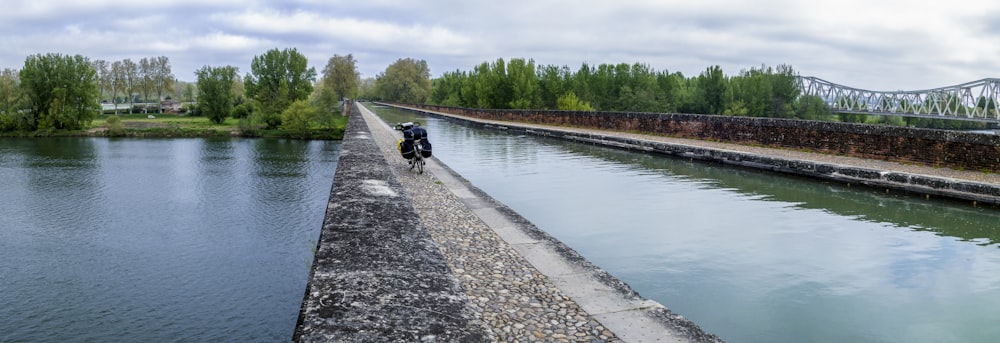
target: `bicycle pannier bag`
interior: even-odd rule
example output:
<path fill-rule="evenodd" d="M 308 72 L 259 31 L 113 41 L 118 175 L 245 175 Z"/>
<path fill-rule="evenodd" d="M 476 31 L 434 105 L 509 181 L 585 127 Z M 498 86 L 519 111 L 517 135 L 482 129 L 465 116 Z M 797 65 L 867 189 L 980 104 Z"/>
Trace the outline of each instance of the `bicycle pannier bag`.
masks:
<path fill-rule="evenodd" d="M 399 149 L 401 154 L 403 158 L 408 159 L 412 159 L 415 155 L 415 151 L 412 140 L 403 140 L 399 142 Z"/>
<path fill-rule="evenodd" d="M 427 158 L 431 157 L 432 155 L 432 146 L 430 142 L 425 138 L 421 140 L 421 153 L 422 157 Z"/>

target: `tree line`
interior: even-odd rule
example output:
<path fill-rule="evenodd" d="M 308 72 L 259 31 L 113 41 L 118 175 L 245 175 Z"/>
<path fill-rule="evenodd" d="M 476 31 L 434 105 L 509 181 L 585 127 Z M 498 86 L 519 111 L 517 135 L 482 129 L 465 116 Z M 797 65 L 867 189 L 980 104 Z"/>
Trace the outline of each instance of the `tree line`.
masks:
<path fill-rule="evenodd" d="M 160 101 L 164 100 L 164 94 L 171 91 L 175 80 L 168 57 L 164 56 L 156 57 L 143 57 L 137 63 L 129 58 L 118 61 L 109 62 L 105 60 L 96 60 L 91 63 L 97 74 L 98 89 L 100 93 L 101 102 L 109 102 L 115 105 L 128 102 L 130 114 L 133 110 L 135 101 L 149 102 L 151 95 L 155 94 L 156 111 L 162 111 L 159 107 Z M 115 113 L 118 114 L 118 107 L 115 106 Z"/>
<path fill-rule="evenodd" d="M 546 65 L 537 67 L 534 60 L 517 58 L 506 61 L 502 58 L 492 62 L 483 62 L 471 70 L 447 72 L 433 82 L 433 89 L 426 101 L 437 105 L 481 108 L 587 110 L 639 112 L 672 112 L 782 117 L 810 119 L 831 114 L 809 101 L 814 99 L 800 100 L 795 73 L 791 66 L 781 65 L 774 67 L 763 66 L 746 70 L 735 76 L 725 76 L 719 66 L 710 67 L 696 77 L 685 77 L 682 73 L 657 70 L 646 64 L 638 63 L 601 64 L 594 66 L 584 63 L 575 71 L 566 66 Z"/>
<path fill-rule="evenodd" d="M 252 58 L 249 72 L 241 76 L 238 68 L 233 66 L 205 66 L 195 72 L 197 84 L 183 83 L 173 78 L 168 57 L 141 58 L 137 64 L 130 59 L 111 62 L 90 60 L 80 55 L 40 54 L 29 56 L 21 70 L 7 69 L 0 71 L 0 131 L 52 129 L 78 130 L 87 127 L 100 112 L 100 102 L 117 104 L 128 102 L 158 100 L 176 96 L 192 103 L 190 114 L 204 116 L 216 123 L 223 123 L 228 118 L 237 118 L 242 131 L 247 133 L 284 128 L 306 135 L 314 123 L 328 127 L 341 100 L 354 97 L 471 108 L 690 113 L 842 121 L 957 129 L 982 128 L 986 124 L 963 121 L 833 113 L 821 98 L 801 95 L 796 83 L 796 72 L 788 65 L 753 67 L 731 76 L 725 75 L 719 66 L 708 67 L 697 76 L 687 77 L 679 72 L 660 71 L 641 63 L 602 64 L 594 66 L 584 63 L 577 69 L 553 65 L 536 66 L 534 60 L 519 58 L 481 63 L 468 71 L 454 70 L 432 80 L 426 60 L 399 58 L 374 78 L 361 80 L 352 54 L 331 56 L 321 74 L 310 66 L 306 57 L 293 48 L 269 50 Z"/>
<path fill-rule="evenodd" d="M 250 65 L 250 72 L 241 77 L 236 66 L 205 66 L 195 72 L 197 79 L 197 102 L 193 112 L 197 115 L 204 114 L 214 123 L 222 123 L 229 117 L 238 118 L 240 130 L 246 135 L 255 135 L 262 130 L 286 129 L 297 136 L 306 137 L 314 126 L 319 125 L 323 129 L 331 129 L 340 102 L 355 95 L 360 81 L 356 62 L 351 54 L 345 56 L 335 55 L 329 59 L 321 74 L 313 67 L 309 67 L 308 59 L 295 48 L 272 49 L 254 57 Z"/>
<path fill-rule="evenodd" d="M 0 131 L 77 130 L 87 128 L 102 111 L 101 103 L 115 104 L 115 115 L 119 115 L 116 104 L 129 103 L 130 112 L 136 102 L 159 102 L 174 95 L 190 102 L 190 114 L 204 116 L 215 123 L 222 123 L 233 116 L 240 120 L 240 127 L 250 133 L 262 130 L 285 128 L 305 137 L 314 126 L 321 125 L 327 129 L 332 128 L 331 117 L 341 99 L 355 96 L 360 81 L 353 55 L 331 57 L 318 81 L 316 69 L 309 66 L 306 57 L 293 48 L 272 49 L 254 57 L 249 72 L 241 77 L 237 66 L 205 66 L 195 72 L 197 84 L 180 82 L 173 76 L 168 57 L 141 58 L 138 63 L 128 58 L 120 61 L 91 60 L 80 55 L 40 54 L 28 56 L 22 69 L 3 69 L 0 73 Z"/>
<path fill-rule="evenodd" d="M 424 61 L 401 58 L 358 93 L 370 98 L 458 107 L 504 109 L 550 109 L 557 110 L 688 113 L 837 121 L 954 129 L 973 129 L 986 127 L 984 123 L 950 120 L 839 113 L 834 113 L 821 97 L 803 96 L 796 83 L 797 73 L 790 65 L 762 66 L 745 69 L 734 75 L 725 75 L 720 66 L 710 66 L 696 76 L 688 77 L 681 73 L 655 69 L 644 63 L 599 64 L 595 66 L 584 63 L 574 71 L 567 66 L 537 65 L 533 59 L 514 58 L 506 61 L 501 58 L 491 62 L 483 62 L 467 71 L 459 70 L 444 73 L 441 77 L 431 80 Z"/>

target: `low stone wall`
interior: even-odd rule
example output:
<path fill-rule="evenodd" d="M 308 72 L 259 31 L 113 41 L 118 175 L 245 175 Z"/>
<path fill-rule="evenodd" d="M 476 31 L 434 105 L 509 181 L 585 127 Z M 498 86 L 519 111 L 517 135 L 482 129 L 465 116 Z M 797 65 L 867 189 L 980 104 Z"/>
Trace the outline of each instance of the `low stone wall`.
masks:
<path fill-rule="evenodd" d="M 483 341 L 488 331 L 480 321 L 475 320 L 467 298 L 452 274 L 444 258 L 419 219 L 411 202 L 392 173 L 381 152 L 373 140 L 366 124 L 356 106 L 352 106 L 325 218 L 293 341 L 298 342 L 360 342 Z"/>
<path fill-rule="evenodd" d="M 406 106 L 482 119 L 508 121 L 666 135 L 674 137 L 721 141 L 734 143 L 798 149 L 856 157 L 952 168 L 962 170 L 1000 172 L 1000 135 L 975 134 L 943 130 L 922 129 L 876 125 L 768 118 L 659 113 L 552 111 L 538 110 L 491 110 L 408 104 Z"/>

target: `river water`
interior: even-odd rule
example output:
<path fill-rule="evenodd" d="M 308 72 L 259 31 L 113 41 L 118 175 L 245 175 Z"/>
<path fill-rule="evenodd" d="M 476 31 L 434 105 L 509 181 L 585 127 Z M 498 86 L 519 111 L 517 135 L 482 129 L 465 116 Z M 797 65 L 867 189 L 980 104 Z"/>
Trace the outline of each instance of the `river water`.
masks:
<path fill-rule="evenodd" d="M 293 334 L 321 226 L 339 152 L 340 142 L 226 139 L 150 139 L 42 138 L 0 140 L 0 342 L 127 342 L 288 341 Z"/>
<path fill-rule="evenodd" d="M 476 185 L 647 297 L 659 302 L 730 342 L 1000 342 L 1000 209 L 978 208 L 966 203 L 935 200 L 770 173 L 498 131 L 472 128 L 449 121 L 368 105 L 390 123 L 418 120 L 428 129 L 435 157 Z"/>

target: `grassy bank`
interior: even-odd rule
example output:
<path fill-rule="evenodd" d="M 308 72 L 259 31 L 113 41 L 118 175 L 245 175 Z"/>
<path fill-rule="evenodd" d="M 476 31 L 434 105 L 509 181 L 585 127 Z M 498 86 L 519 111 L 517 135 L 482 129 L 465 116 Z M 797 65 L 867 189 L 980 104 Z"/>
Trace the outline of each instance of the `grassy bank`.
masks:
<path fill-rule="evenodd" d="M 281 129 L 266 130 L 260 129 L 249 132 L 244 132 L 240 129 L 239 120 L 234 118 L 228 118 L 221 124 L 212 123 L 207 117 L 193 116 L 179 116 L 171 114 L 153 114 L 154 118 L 149 118 L 147 114 L 120 114 L 122 130 L 112 136 L 135 137 L 163 137 L 167 138 L 176 137 L 268 137 L 302 139 L 342 140 L 347 118 L 343 116 L 335 116 L 332 125 L 323 125 L 315 124 L 306 132 L 292 132 Z M 69 131 L 65 130 L 40 130 L 28 132 L 21 131 L 15 132 L 0 132 L 0 136 L 5 137 L 80 137 L 87 136 L 102 137 L 111 136 L 107 119 L 113 116 L 104 115 L 94 120 L 91 124 L 89 129 Z"/>

